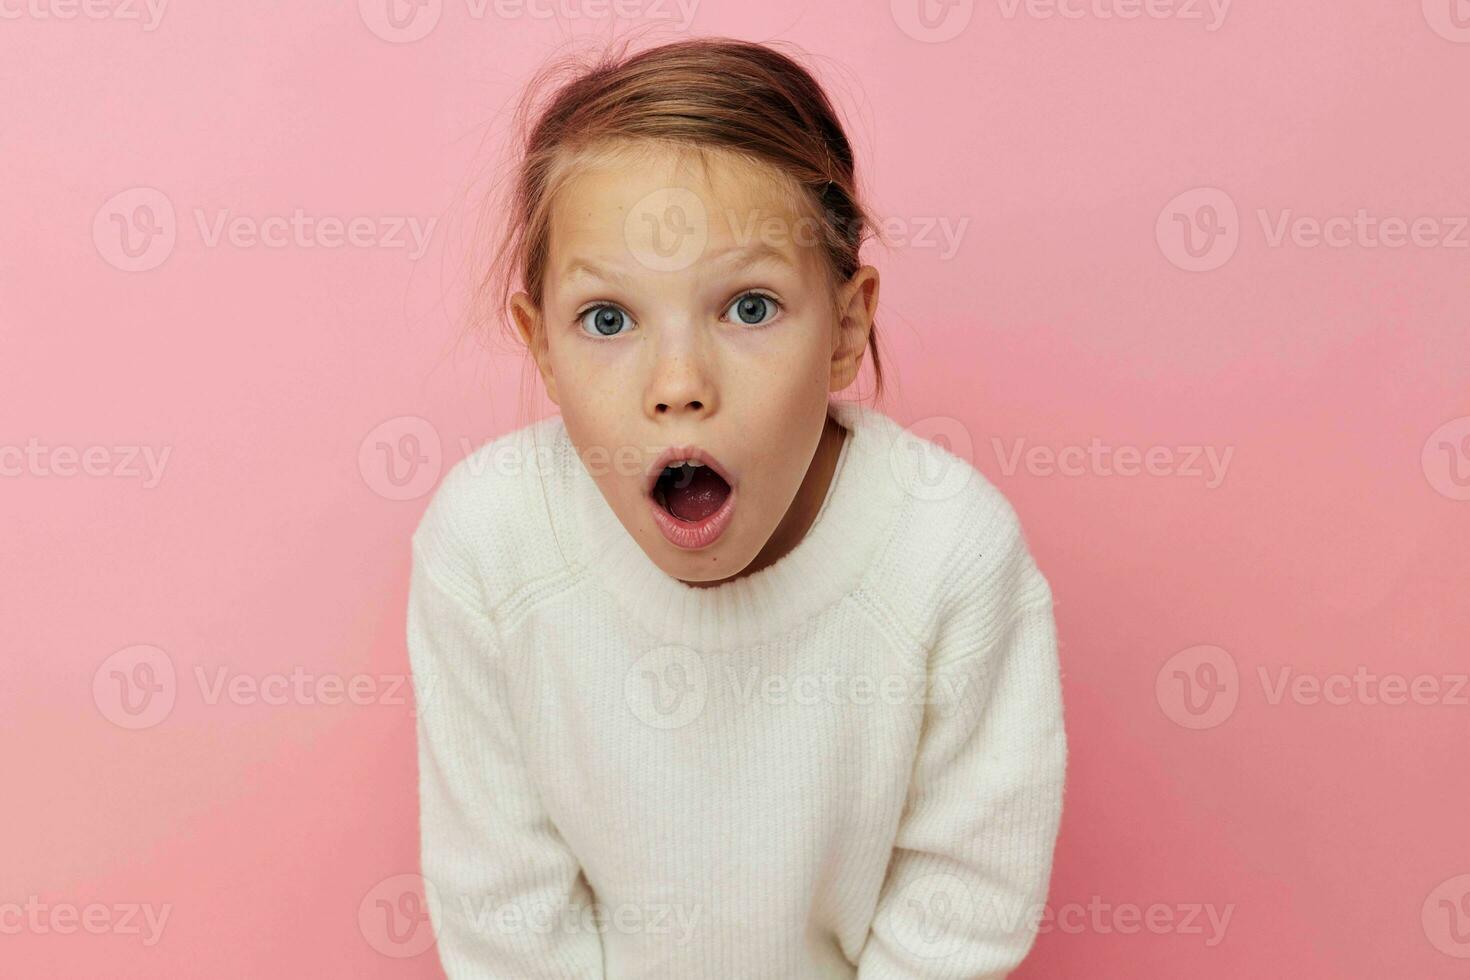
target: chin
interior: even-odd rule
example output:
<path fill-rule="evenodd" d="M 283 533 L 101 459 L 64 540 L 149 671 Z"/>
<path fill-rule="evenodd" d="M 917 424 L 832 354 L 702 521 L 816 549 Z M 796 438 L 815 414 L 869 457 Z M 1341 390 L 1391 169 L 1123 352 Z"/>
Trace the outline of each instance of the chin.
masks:
<path fill-rule="evenodd" d="M 659 557 L 655 561 L 664 572 L 689 584 L 713 584 L 740 574 L 754 559 L 754 555 L 740 562 L 731 558 L 733 551 L 729 546 L 731 542 L 721 541 L 698 551 L 684 551 L 674 546 L 660 536 L 656 536 L 652 543 Z"/>

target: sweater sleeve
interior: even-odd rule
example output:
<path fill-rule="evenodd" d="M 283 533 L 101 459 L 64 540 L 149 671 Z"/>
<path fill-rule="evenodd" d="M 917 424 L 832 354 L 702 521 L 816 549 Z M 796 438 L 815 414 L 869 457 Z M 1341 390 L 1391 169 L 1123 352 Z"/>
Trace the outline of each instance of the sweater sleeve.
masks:
<path fill-rule="evenodd" d="M 542 807 L 538 792 L 525 769 L 508 705 L 507 674 L 495 638 L 494 625 L 456 575 L 432 567 L 416 544 L 409 593 L 407 640 L 417 705 L 421 866 L 431 892 L 429 910 L 442 966 L 449 980 L 530 980 L 534 978 L 603 978 L 601 936 L 588 925 L 592 894 L 577 860 Z"/>
<path fill-rule="evenodd" d="M 858 980 L 991 980 L 1007 976 L 1032 949 L 1049 885 L 1053 851 L 1060 823 L 1066 754 L 1059 666 L 1050 588 L 1026 548 L 1013 512 L 1007 508 L 1003 532 L 974 562 L 941 614 L 939 632 L 930 656 L 928 701 L 908 797 L 869 936 L 859 958 Z"/>

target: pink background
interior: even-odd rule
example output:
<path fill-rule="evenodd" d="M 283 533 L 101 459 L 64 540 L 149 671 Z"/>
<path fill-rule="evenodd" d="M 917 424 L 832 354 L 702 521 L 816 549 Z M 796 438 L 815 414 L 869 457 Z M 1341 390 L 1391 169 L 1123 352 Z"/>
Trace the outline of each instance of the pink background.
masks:
<path fill-rule="evenodd" d="M 701 2 L 689 31 L 794 42 L 812 53 L 848 116 L 872 203 L 901 241 L 868 253 L 883 275 L 881 320 L 896 419 L 961 449 L 1013 500 L 1055 591 L 1072 758 L 1046 927 L 1020 977 L 1470 976 L 1470 769 L 1466 765 L 1466 550 L 1470 520 L 1470 262 L 1467 182 L 1470 27 L 1457 28 L 1449 0 L 1237 3 L 1218 25 L 1205 2 L 1167 16 L 1104 18 L 1114 0 L 1076 2 L 1074 19 L 998 0 L 959 4 L 927 29 L 912 2 Z M 409 538 L 435 479 L 471 446 L 523 423 L 518 355 L 455 347 L 455 257 L 471 227 L 467 189 L 520 82 L 570 35 L 605 34 L 628 23 L 430 0 L 420 40 L 393 38 L 380 4 L 170 4 L 151 30 L 141 3 L 66 20 L 67 0 L 7 0 L 0 30 L 0 437 L 4 683 L 0 688 L 0 971 L 7 976 L 439 976 L 423 931 L 391 932 L 378 898 L 411 916 L 400 876 L 417 871 L 414 731 L 403 637 Z M 286 216 L 367 218 L 381 234 L 366 245 L 268 247 L 206 237 L 220 216 Z M 1341 248 L 1268 234 L 1286 208 L 1293 216 L 1434 219 L 1421 244 L 1387 248 L 1354 231 Z M 1008 463 L 1015 442 L 1056 452 L 1092 444 L 1176 453 L 1151 473 Z M 368 685 L 355 704 L 309 694 L 208 696 L 219 673 L 257 683 L 294 672 Z M 112 922 L 95 934 L 17 923 L 2 910 L 29 899 Z M 1423 703 L 1382 704 L 1389 687 L 1341 687 L 1355 671 L 1419 682 Z M 417 262 L 385 236 L 393 217 L 438 222 Z M 1338 704 L 1275 686 L 1284 671 L 1347 693 Z M 139 257 L 122 252 L 117 218 L 161 232 Z M 1231 455 L 1222 481 L 1184 465 L 1191 446 Z M 141 718 L 115 679 L 149 680 L 162 698 Z M 130 903 L 170 912 L 156 942 L 122 911 Z M 125 446 L 169 453 L 158 481 Z M 1188 222 L 1215 247 L 1191 258 L 1181 236 Z M 936 230 L 968 221 L 955 251 Z M 93 474 L 66 475 L 91 448 Z M 646 19 L 677 7 L 639 0 Z"/>

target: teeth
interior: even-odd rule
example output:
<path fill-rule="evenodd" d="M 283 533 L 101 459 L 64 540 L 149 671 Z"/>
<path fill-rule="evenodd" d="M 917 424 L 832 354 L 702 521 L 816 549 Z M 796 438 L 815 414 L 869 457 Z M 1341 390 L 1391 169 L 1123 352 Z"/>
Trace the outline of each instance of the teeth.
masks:
<path fill-rule="evenodd" d="M 702 467 L 706 464 L 692 460 L 684 460 L 680 461 L 674 461 L 669 464 L 669 468 L 673 468 L 687 465 L 691 467 Z"/>

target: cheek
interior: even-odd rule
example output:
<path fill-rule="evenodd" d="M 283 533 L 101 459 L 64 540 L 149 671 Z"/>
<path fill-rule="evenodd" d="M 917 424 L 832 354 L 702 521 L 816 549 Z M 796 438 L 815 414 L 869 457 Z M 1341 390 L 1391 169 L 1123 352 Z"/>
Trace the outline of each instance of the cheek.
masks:
<path fill-rule="evenodd" d="M 559 408 L 569 431 L 577 437 L 579 445 L 603 447 L 609 453 L 632 444 L 626 431 L 629 421 L 637 418 L 637 381 L 630 376 L 626 356 L 613 348 L 621 345 L 579 342 L 577 338 L 563 336 L 553 341 L 549 351 L 560 397 Z"/>
<path fill-rule="evenodd" d="M 793 318 L 742 339 L 741 348 L 750 373 L 762 379 L 763 386 L 803 387 L 815 381 L 824 383 L 829 371 L 832 350 L 831 329 L 825 318 L 807 317 L 800 320 Z"/>
<path fill-rule="evenodd" d="M 612 345 L 602 345 L 582 339 L 563 329 L 549 338 L 548 353 L 553 373 L 557 379 L 563 398 L 590 400 L 605 397 L 606 389 L 618 387 L 612 382 L 617 372 L 615 353 L 609 349 Z"/>
<path fill-rule="evenodd" d="M 793 370 L 780 381 L 766 380 L 759 397 L 745 401 L 748 421 L 743 428 L 755 442 L 751 447 L 768 478 L 774 478 L 770 485 L 783 497 L 799 483 L 820 437 L 827 404 L 827 385 L 807 383 Z"/>

